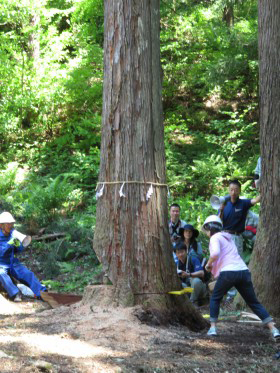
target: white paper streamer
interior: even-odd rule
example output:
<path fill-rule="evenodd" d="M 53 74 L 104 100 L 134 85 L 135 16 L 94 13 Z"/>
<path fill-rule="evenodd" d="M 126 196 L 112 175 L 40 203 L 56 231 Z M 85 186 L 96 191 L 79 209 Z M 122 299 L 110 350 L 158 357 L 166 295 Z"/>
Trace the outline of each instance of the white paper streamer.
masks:
<path fill-rule="evenodd" d="M 125 198 L 126 197 L 124 193 L 123 194 L 123 190 L 125 183 L 123 183 L 120 189 L 119 193 L 120 197 L 124 197 Z"/>
<path fill-rule="evenodd" d="M 151 184 L 149 189 L 146 195 L 146 201 L 148 201 L 153 193 L 153 185 Z"/>
<path fill-rule="evenodd" d="M 96 192 L 96 200 L 103 195 L 103 191 L 104 191 L 105 184 L 102 184 L 102 186 L 99 192 Z"/>

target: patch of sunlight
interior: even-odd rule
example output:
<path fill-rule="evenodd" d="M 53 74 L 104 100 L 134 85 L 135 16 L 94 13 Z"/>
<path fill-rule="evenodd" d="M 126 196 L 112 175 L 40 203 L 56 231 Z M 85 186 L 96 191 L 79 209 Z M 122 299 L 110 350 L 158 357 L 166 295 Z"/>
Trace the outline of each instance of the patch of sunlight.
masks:
<path fill-rule="evenodd" d="M 207 21 L 208 19 L 208 21 L 211 20 L 213 17 L 214 19 L 215 13 L 214 14 L 211 8 L 205 8 L 200 10 L 201 14 L 203 14 Z"/>
<path fill-rule="evenodd" d="M 15 304 L 9 301 L 4 297 L 0 294 L 0 304 L 1 314 L 4 315 L 18 314 L 22 312 L 22 310 Z"/>
<path fill-rule="evenodd" d="M 113 355 L 118 352 L 98 346 L 95 346 L 85 342 L 77 340 L 69 340 L 63 339 L 57 335 L 46 335 L 37 333 L 35 334 L 25 334 L 21 336 L 16 337 L 8 336 L 0 336 L 0 343 L 10 344 L 11 343 L 24 343 L 28 347 L 43 353 L 49 353 L 76 358 L 82 358 Z"/>
<path fill-rule="evenodd" d="M 195 340 L 194 339 L 193 344 L 198 346 L 200 347 L 204 347 L 204 348 L 220 350 L 227 348 L 227 345 L 223 343 L 216 341 L 212 338 L 211 339 L 211 344 L 209 343 L 209 339 L 201 340 L 203 339 Z"/>
<path fill-rule="evenodd" d="M 234 28 L 239 31 L 245 33 L 252 33 L 252 23 L 247 20 L 242 19 L 242 20 L 239 21 L 235 23 Z"/>
<path fill-rule="evenodd" d="M 118 365 L 126 360 L 121 357 L 117 359 L 114 358 L 115 362 L 110 359 L 110 361 L 98 362 L 97 359 L 89 359 L 91 360 L 82 359 L 77 362 L 76 360 L 76 365 L 79 366 L 82 372 L 101 373 L 113 373 L 120 372 L 122 371 Z"/>
<path fill-rule="evenodd" d="M 193 142 L 193 136 L 187 135 L 183 135 L 185 134 L 180 133 L 180 131 L 174 131 L 174 133 L 169 137 L 177 144 L 181 143 L 182 144 L 192 144 Z"/>

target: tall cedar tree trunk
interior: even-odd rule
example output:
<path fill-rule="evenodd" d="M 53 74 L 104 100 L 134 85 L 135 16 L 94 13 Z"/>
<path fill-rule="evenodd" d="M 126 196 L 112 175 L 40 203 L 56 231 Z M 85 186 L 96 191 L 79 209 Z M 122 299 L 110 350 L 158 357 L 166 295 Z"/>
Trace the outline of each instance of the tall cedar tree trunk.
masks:
<path fill-rule="evenodd" d="M 279 27 L 280 11 L 280 0 L 259 0 L 259 36 L 260 86 L 260 134 L 262 165 L 261 188 L 261 204 L 260 225 L 258 231 L 256 245 L 254 249 L 251 266 L 255 288 L 260 299 L 271 313 L 276 316 L 280 316 L 280 231 L 279 227 L 280 215 L 280 169 L 279 165 L 280 153 L 280 77 L 279 73 L 280 67 L 280 31 Z"/>
<path fill-rule="evenodd" d="M 207 324 L 193 307 L 186 296 L 164 295 L 168 291 L 181 289 L 173 260 L 168 230 L 167 188 L 163 186 L 153 186 L 153 193 L 147 202 L 146 197 L 151 182 L 166 184 L 164 138 L 161 93 L 160 43 L 159 39 L 160 27 L 159 0 L 105 0 L 104 65 L 103 116 L 99 182 L 122 182 L 117 184 L 105 184 L 103 196 L 99 198 L 97 205 L 94 248 L 115 289 L 113 301 L 123 306 L 144 305 L 147 309 L 168 315 L 173 315 L 173 319 L 181 315 L 185 324 L 194 329 L 202 329 Z M 119 192 L 123 181 L 130 181 L 123 187 L 124 197 L 120 197 Z M 139 295 L 139 293 L 164 293 Z"/>

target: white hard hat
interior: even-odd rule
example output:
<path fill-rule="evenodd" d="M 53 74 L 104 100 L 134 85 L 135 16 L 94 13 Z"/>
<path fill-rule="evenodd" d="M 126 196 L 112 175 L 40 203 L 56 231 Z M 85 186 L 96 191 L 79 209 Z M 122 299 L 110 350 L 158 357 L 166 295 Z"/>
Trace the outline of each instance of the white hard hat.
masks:
<path fill-rule="evenodd" d="M 8 212 L 2 212 L 0 215 L 0 224 L 3 223 L 15 223 L 15 220 L 12 215 Z"/>
<path fill-rule="evenodd" d="M 218 223 L 222 226 L 223 225 L 222 221 L 219 216 L 215 215 L 211 215 L 207 217 L 203 225 L 203 228 L 206 224 L 211 223 Z"/>

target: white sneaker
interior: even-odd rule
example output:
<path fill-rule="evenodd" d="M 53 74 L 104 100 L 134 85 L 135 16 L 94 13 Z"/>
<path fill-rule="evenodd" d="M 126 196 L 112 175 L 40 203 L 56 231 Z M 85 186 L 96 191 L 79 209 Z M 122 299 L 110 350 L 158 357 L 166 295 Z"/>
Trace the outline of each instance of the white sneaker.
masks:
<path fill-rule="evenodd" d="M 276 341 L 280 340 L 280 333 L 278 329 L 276 328 L 275 328 L 270 332 L 272 333 L 272 337 L 276 340 L 278 340 Z"/>
<path fill-rule="evenodd" d="M 207 335 L 210 336 L 217 336 L 217 332 L 216 327 L 212 327 L 208 330 Z"/>

